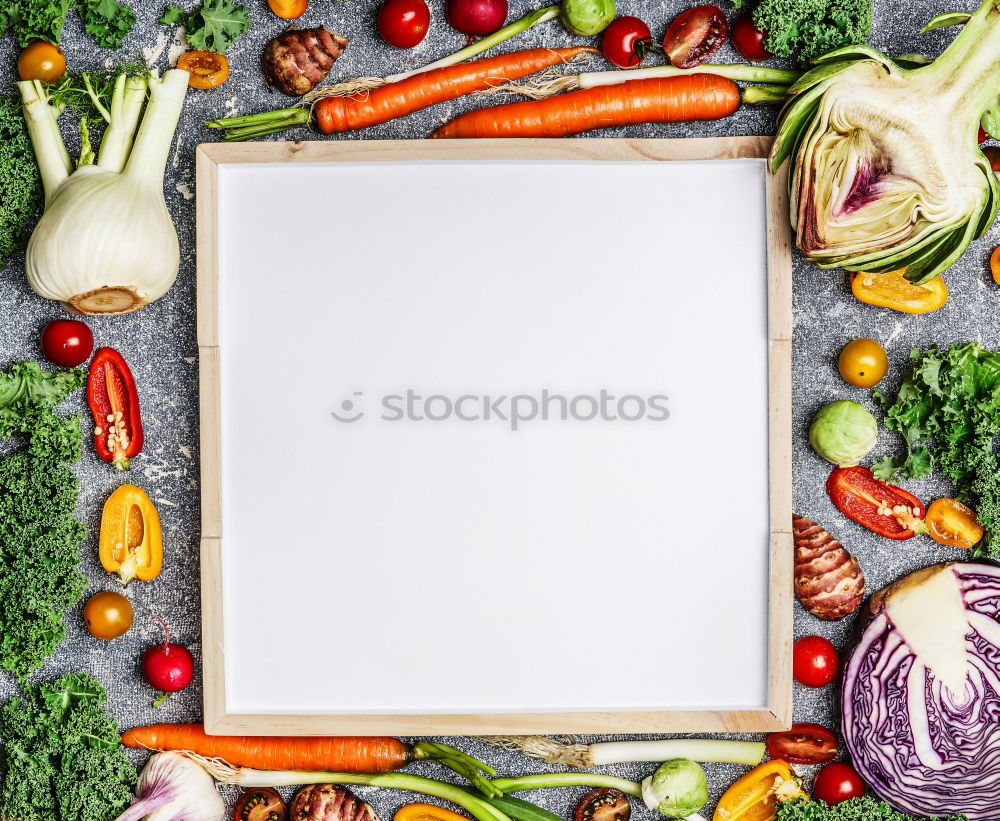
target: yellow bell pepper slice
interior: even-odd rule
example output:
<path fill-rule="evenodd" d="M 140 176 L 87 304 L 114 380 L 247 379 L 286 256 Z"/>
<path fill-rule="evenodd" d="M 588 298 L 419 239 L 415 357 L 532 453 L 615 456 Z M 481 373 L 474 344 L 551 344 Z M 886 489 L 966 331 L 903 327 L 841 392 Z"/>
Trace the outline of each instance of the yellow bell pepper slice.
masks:
<path fill-rule="evenodd" d="M 144 581 L 155 579 L 162 569 L 162 529 L 157 510 L 145 491 L 135 485 L 125 484 L 113 492 L 106 502 L 103 509 L 99 542 L 99 555 L 102 566 L 108 573 L 116 573 L 126 586 L 134 578 Z"/>
<path fill-rule="evenodd" d="M 859 300 L 867 304 L 883 307 L 910 314 L 920 314 L 932 312 L 940 308 L 947 302 L 948 292 L 945 282 L 940 275 L 920 285 L 915 285 L 904 278 L 902 270 L 879 274 L 863 272 L 851 273 L 851 286 L 853 295 Z"/>
<path fill-rule="evenodd" d="M 800 782 L 786 762 L 779 760 L 772 760 L 759 765 L 736 781 L 721 797 L 714 814 L 713 821 L 768 821 L 775 816 L 775 806 L 778 802 L 799 798 L 809 798 L 802 789 Z"/>

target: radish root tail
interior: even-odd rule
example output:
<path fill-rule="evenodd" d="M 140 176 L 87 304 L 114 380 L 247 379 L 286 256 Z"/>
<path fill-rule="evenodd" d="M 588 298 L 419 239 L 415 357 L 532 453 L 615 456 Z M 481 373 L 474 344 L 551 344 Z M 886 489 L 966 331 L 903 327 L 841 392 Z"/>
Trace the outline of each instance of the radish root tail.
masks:
<path fill-rule="evenodd" d="M 507 749 L 520 751 L 529 756 L 541 759 L 549 763 L 584 769 L 594 766 L 589 745 L 571 743 L 571 739 L 567 739 L 568 743 L 541 736 L 533 735 L 531 736 L 484 736 L 481 740 L 487 743 Z"/>

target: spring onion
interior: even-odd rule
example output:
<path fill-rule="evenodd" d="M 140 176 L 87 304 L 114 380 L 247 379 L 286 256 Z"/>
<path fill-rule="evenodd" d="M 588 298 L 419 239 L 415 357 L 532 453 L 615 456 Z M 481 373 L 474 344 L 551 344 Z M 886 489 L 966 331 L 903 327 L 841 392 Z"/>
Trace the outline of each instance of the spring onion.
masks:
<path fill-rule="evenodd" d="M 595 743 L 590 745 L 566 744 L 541 736 L 489 736 L 482 739 L 488 743 L 519 751 L 549 763 L 586 769 L 603 765 L 636 762 L 661 762 L 673 759 L 684 758 L 703 763 L 718 762 L 755 766 L 762 761 L 765 750 L 765 743 L 733 740 L 686 738 Z"/>

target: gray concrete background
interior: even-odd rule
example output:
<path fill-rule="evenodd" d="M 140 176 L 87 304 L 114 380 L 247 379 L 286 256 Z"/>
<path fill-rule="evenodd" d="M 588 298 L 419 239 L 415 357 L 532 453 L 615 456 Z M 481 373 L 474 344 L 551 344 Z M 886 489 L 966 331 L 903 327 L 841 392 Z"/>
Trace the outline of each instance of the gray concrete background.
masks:
<path fill-rule="evenodd" d="M 181 239 L 182 263 L 178 281 L 166 297 L 135 314 L 91 322 L 98 343 L 119 349 L 132 366 L 141 394 L 147 445 L 128 476 L 156 501 L 163 519 L 166 558 L 160 578 L 128 588 L 138 616 L 130 633 L 110 645 L 89 636 L 83 626 L 80 607 L 67 614 L 68 637 L 38 674 L 39 679 L 82 669 L 95 675 L 110 691 L 110 708 L 121 726 L 200 720 L 201 694 L 199 679 L 157 711 L 150 708 L 151 693 L 136 669 L 142 650 L 159 638 L 159 628 L 140 608 L 156 610 L 199 660 L 198 546 L 199 524 L 197 385 L 194 273 L 194 148 L 216 136 L 200 124 L 207 118 L 285 106 L 288 99 L 265 89 L 257 61 L 264 44 L 285 27 L 260 0 L 246 0 L 253 17 L 253 28 L 231 51 L 232 76 L 222 89 L 190 92 L 167 170 L 165 193 Z M 996 226 L 946 275 L 952 297 L 944 308 L 930 315 L 910 316 L 864 305 L 851 298 L 844 273 L 822 271 L 798 258 L 795 265 L 794 456 L 795 505 L 798 512 L 818 520 L 858 556 L 872 591 L 909 570 L 961 554 L 922 538 L 900 543 L 877 538 L 836 512 L 822 487 L 830 467 L 808 448 L 805 431 L 814 410 L 833 398 L 852 398 L 870 405 L 868 392 L 850 388 L 837 376 L 836 355 L 850 338 L 865 336 L 880 340 L 890 353 L 890 374 L 884 386 L 892 389 L 902 376 L 911 347 L 978 339 L 991 349 L 1000 346 L 995 318 L 1000 289 L 991 282 L 986 261 L 1000 234 Z M 330 76 L 385 75 L 452 52 L 465 42 L 444 20 L 443 0 L 431 0 L 432 30 L 425 42 L 409 53 L 385 47 L 374 32 L 374 1 L 312 0 L 301 25 L 325 25 L 352 40 Z M 47 321 L 64 315 L 59 307 L 36 296 L 25 284 L 22 259 L 13 259 L 0 274 L 0 363 L 40 357 L 37 333 Z M 143 2 L 135 29 L 119 54 L 103 51 L 82 35 L 75 17 L 67 23 L 63 44 L 72 69 L 96 68 L 143 54 L 162 69 L 180 49 L 157 21 L 162 4 Z M 942 10 L 974 8 L 975 3 L 942 4 L 939 0 L 877 1 L 873 44 L 892 53 L 938 53 L 953 35 L 949 29 L 918 36 L 921 23 Z M 81 563 L 95 590 L 117 588 L 97 563 L 96 544 L 101 504 L 122 479 L 87 446 L 76 469 L 81 479 L 80 515 L 90 534 L 81 548 Z M 600 132 L 600 136 L 692 137 L 773 133 L 773 110 L 744 107 L 726 121 L 688 125 L 631 127 Z M 460 111 L 487 103 L 465 98 L 342 139 L 421 138 Z M 504 776 L 544 770 L 538 763 L 465 738 L 449 741 L 493 764 Z M 795 719 L 833 725 L 833 688 L 813 692 L 795 686 Z M 642 16 L 660 38 L 668 22 L 691 3 L 678 0 L 656 3 L 621 0 L 618 11 Z M 581 44 L 554 22 L 526 34 L 501 49 Z M 820 633 L 842 647 L 852 620 L 830 625 L 818 621 L 796 606 L 796 635 Z M 532 799 L 564 816 L 570 813 L 583 789 L 564 789 L 532 794 Z M 360 790 L 384 819 L 414 797 L 397 792 Z M 17 50 L 9 36 L 0 41 L 0 93 L 11 91 Z M 720 764 L 706 766 L 714 801 L 742 770 Z M 926 502 L 949 491 L 946 484 L 928 479 L 908 486 Z M 290 662 L 279 647 L 262 647 L 260 672 Z M 608 772 L 639 779 L 653 770 L 650 764 L 606 768 Z M 719 199 L 718 234 L 724 239 L 727 223 L 739 218 Z M 542 4 L 511 0 L 510 20 Z M 720 524 L 719 539 L 741 538 L 738 522 Z M 884 431 L 872 459 L 899 444 Z M 624 664 L 624 675 L 644 676 L 641 658 Z M 15 692 L 11 679 L 0 674 L 0 700 Z M 668 255 L 671 249 L 653 244 L 643 254 L 651 259 Z M 726 333 L 711 323 L 711 306 L 706 306 L 704 334 Z M 412 772 L 441 776 L 441 769 L 422 765 Z M 554 618 L 539 620 L 539 630 L 559 626 Z M 719 59 L 736 62 L 737 55 L 727 46 Z M 261 344 L 267 344 L 267 317 L 261 317 Z M 594 664 L 602 663 L 606 648 L 594 647 Z M 323 243 L 329 238 L 297 237 L 296 241 Z M 292 298 L 274 310 L 295 311 Z M 268 606 L 265 584 L 256 594 Z M 68 407 L 82 409 L 81 394 Z M 636 817 L 647 817 L 647 810 L 636 806 Z M 316 136 L 299 129 L 295 138 Z M 349 646 L 327 650 L 350 654 Z M 595 58 L 593 70 L 607 67 Z"/>

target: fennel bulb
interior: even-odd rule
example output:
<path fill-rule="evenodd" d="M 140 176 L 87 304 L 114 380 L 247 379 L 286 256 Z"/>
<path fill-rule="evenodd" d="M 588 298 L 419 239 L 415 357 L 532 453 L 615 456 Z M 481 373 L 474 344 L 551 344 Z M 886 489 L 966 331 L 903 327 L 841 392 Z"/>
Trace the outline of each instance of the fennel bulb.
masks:
<path fill-rule="evenodd" d="M 74 171 L 57 126 L 60 107 L 52 105 L 46 88 L 37 81 L 18 82 L 25 116 L 45 190 L 45 210 L 29 240 L 25 265 L 28 282 L 38 295 L 61 302 L 72 312 L 92 315 L 125 313 L 140 308 L 165 294 L 175 280 L 179 266 L 179 242 L 163 196 L 163 178 L 169 150 L 187 90 L 189 72 L 171 69 L 161 77 L 128 77 L 123 73 L 116 78 L 110 106 L 106 108 L 87 82 L 93 104 L 108 123 L 97 158 L 90 149 L 85 124 L 82 120 L 83 149 L 78 166 Z M 139 122 L 147 92 L 150 100 Z"/>
<path fill-rule="evenodd" d="M 1000 0 L 985 0 L 944 54 L 929 65 L 908 69 L 868 47 L 847 47 L 825 55 L 789 89 L 791 95 L 782 112 L 769 163 L 773 172 L 789 157 L 795 157 L 790 182 L 791 220 L 801 252 L 822 267 L 881 273 L 905 268 L 906 279 L 922 284 L 946 269 L 960 257 L 973 238 L 983 235 L 995 218 L 1000 197 L 997 179 L 975 138 L 981 116 L 996 102 L 1000 80 Z"/>

